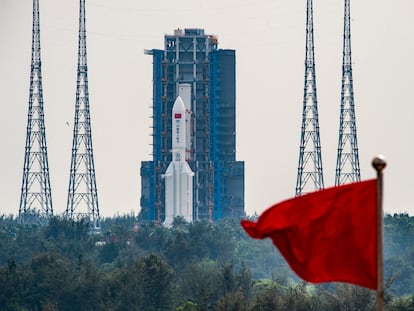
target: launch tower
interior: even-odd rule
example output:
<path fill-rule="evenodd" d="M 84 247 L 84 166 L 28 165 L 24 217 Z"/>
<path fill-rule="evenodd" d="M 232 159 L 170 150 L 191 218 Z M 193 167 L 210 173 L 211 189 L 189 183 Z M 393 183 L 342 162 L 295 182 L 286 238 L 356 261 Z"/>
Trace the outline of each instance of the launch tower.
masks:
<path fill-rule="evenodd" d="M 305 65 L 305 76 L 302 120 L 300 149 L 299 156 L 298 172 L 296 186 L 296 195 L 300 195 L 304 193 L 324 188 L 323 174 L 319 128 L 317 100 L 317 95 L 315 71 L 314 50 L 313 15 L 312 0 L 307 0 L 306 44 Z"/>
<path fill-rule="evenodd" d="M 145 221 L 155 221 L 160 223 L 165 220 L 165 186 L 162 177 L 172 159 L 172 111 L 173 105 L 179 94 L 179 86 L 188 84 L 190 88 L 189 97 L 191 116 L 191 125 L 188 130 L 190 140 L 186 145 L 186 159 L 194 175 L 193 190 L 193 220 L 205 219 L 211 221 L 226 217 L 239 217 L 244 215 L 244 161 L 236 161 L 236 136 L 235 63 L 235 51 L 218 49 L 218 41 L 216 36 L 205 34 L 204 29 L 176 29 L 173 35 L 166 35 L 164 39 L 164 50 L 150 50 L 145 53 L 153 56 L 153 134 L 153 160 L 141 162 L 141 205 L 140 220 Z"/>
<path fill-rule="evenodd" d="M 335 185 L 340 185 L 352 182 L 360 181 L 360 171 L 357 140 L 357 132 L 355 116 L 352 69 L 351 48 L 351 37 L 350 14 L 350 0 L 345 0 L 344 11 L 344 25 L 343 48 L 342 81 L 340 114 L 339 137 L 338 143 Z"/>
<path fill-rule="evenodd" d="M 19 213 L 22 223 L 44 223 L 49 216 L 53 215 L 52 199 L 50 182 L 45 129 L 43 102 L 43 96 L 41 66 L 40 37 L 39 14 L 39 0 L 33 0 L 32 52 L 31 57 L 30 92 L 29 97 L 28 118 L 26 132 L 26 138 L 24 164 Z"/>
<path fill-rule="evenodd" d="M 100 228 L 100 219 L 93 153 L 89 103 L 87 67 L 86 33 L 85 0 L 80 0 L 79 31 L 77 81 L 76 100 L 73 137 L 70 177 L 67 202 L 66 217 L 74 219 L 85 218 L 90 219 L 93 223 L 96 230 Z"/>

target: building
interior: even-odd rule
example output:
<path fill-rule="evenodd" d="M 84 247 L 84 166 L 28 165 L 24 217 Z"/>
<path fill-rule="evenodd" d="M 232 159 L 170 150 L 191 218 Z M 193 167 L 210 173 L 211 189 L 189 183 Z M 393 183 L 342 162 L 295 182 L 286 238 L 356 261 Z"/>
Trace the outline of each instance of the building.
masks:
<path fill-rule="evenodd" d="M 212 221 L 227 217 L 240 217 L 244 215 L 244 161 L 236 161 L 236 100 L 235 77 L 235 50 L 218 49 L 218 41 L 216 36 L 206 35 L 203 29 L 176 29 L 173 35 L 165 35 L 164 50 L 146 50 L 145 53 L 153 56 L 153 160 L 141 162 L 141 206 L 140 221 L 164 222 L 165 216 L 165 189 L 163 176 L 171 160 L 171 150 L 172 130 L 171 122 L 173 105 L 178 95 L 179 86 L 183 84 L 191 84 L 191 140 L 185 156 L 194 174 L 193 191 L 193 216 L 195 221 L 204 219 Z"/>

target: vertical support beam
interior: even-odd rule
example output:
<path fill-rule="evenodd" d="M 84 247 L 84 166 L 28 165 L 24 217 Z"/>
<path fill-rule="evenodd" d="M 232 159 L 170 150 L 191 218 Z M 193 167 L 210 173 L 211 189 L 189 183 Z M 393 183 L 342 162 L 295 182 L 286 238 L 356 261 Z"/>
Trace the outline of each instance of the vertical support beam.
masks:
<path fill-rule="evenodd" d="M 100 230 L 100 219 L 93 154 L 91 125 L 90 118 L 89 99 L 87 69 L 86 28 L 85 7 L 85 0 L 80 0 L 79 31 L 78 61 L 77 78 L 76 102 L 75 111 L 73 139 L 69 186 L 66 213 L 67 217 L 73 219 L 86 218 L 93 222 L 94 228 Z"/>
<path fill-rule="evenodd" d="M 337 159 L 335 181 L 335 185 L 340 185 L 361 180 L 360 173 L 357 138 L 357 132 L 355 116 L 352 69 L 351 46 L 350 6 L 350 0 L 344 0 L 344 20 L 343 53 L 342 76 L 341 101 L 340 112 L 339 137 L 338 142 Z"/>
<path fill-rule="evenodd" d="M 374 158 L 372 164 L 377 173 L 377 287 L 376 310 L 379 311 L 384 311 L 384 284 L 383 280 L 384 276 L 383 261 L 383 200 L 383 171 L 387 164 L 383 156 L 379 156 Z"/>
<path fill-rule="evenodd" d="M 33 17 L 32 40 L 31 70 L 30 79 L 30 89 L 28 113 L 28 119 L 26 131 L 26 138 L 24 164 L 21 192 L 19 211 L 19 217 L 23 223 L 39 223 L 44 224 L 49 216 L 53 215 L 52 201 L 48 161 L 44 117 L 41 65 L 39 11 L 39 0 L 33 0 Z"/>
<path fill-rule="evenodd" d="M 313 16 L 312 0 L 307 0 L 306 44 L 305 67 L 305 74 L 304 91 L 301 136 L 298 170 L 296 189 L 296 195 L 298 195 L 315 190 L 324 189 L 322 162 L 319 129 L 316 82 L 314 54 Z M 313 184 L 313 189 L 311 184 Z"/>

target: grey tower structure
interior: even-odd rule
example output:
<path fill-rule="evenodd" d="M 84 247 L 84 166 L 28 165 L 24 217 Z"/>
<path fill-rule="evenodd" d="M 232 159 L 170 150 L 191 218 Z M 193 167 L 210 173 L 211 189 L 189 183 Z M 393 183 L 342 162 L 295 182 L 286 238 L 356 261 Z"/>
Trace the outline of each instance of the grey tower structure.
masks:
<path fill-rule="evenodd" d="M 48 161 L 44 118 L 42 81 L 41 66 L 40 39 L 39 14 L 39 0 L 33 0 L 33 18 L 32 41 L 31 71 L 30 78 L 30 89 L 28 113 L 28 119 L 26 131 L 26 138 L 25 153 L 19 213 L 19 217 L 23 223 L 39 222 L 44 223 L 53 213 Z M 37 217 L 33 218 L 34 214 Z"/>
<path fill-rule="evenodd" d="M 316 77 L 315 70 L 314 43 L 313 18 L 313 9 L 312 0 L 307 0 L 306 44 L 305 61 L 305 74 L 304 91 L 301 136 L 297 181 L 296 186 L 296 195 L 300 195 L 304 193 L 324 188 L 321 149 L 320 141 L 317 99 Z"/>
<path fill-rule="evenodd" d="M 343 48 L 342 80 L 340 118 L 339 133 L 335 181 L 335 185 L 340 185 L 361 180 L 360 173 L 357 138 L 357 131 L 355 113 L 352 69 L 351 46 L 350 4 L 350 0 L 344 0 L 344 25 Z"/>
<path fill-rule="evenodd" d="M 212 221 L 226 217 L 240 217 L 244 215 L 244 161 L 236 161 L 236 109 L 235 86 L 235 50 L 219 49 L 217 37 L 205 34 L 204 29 L 176 29 L 173 35 L 164 35 L 164 50 L 150 50 L 145 53 L 153 56 L 153 134 L 153 160 L 141 162 L 141 207 L 140 220 L 162 222 L 165 218 L 165 188 L 162 176 L 171 160 L 171 130 L 172 106 L 178 95 L 179 86 L 183 84 L 191 85 L 191 138 L 186 154 L 187 160 L 194 174 L 193 191 L 193 212 L 194 220 L 206 219 Z"/>
<path fill-rule="evenodd" d="M 96 180 L 93 154 L 89 99 L 88 82 L 88 76 L 86 40 L 85 0 L 80 0 L 78 51 L 77 84 L 72 151 L 70 174 L 66 213 L 66 217 L 74 219 L 81 218 L 87 218 L 92 221 L 95 229 L 99 230 L 100 226 L 100 220 Z"/>

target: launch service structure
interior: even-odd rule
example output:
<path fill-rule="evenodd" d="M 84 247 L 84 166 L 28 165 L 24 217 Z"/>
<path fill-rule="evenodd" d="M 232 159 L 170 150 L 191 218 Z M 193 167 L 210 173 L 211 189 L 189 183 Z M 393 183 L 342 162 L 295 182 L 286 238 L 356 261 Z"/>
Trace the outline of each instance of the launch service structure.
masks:
<path fill-rule="evenodd" d="M 185 157 L 187 168 L 186 177 L 192 180 L 192 209 L 186 219 L 199 220 L 215 221 L 222 218 L 244 216 L 244 161 L 236 161 L 236 111 L 235 50 L 219 49 L 217 36 L 205 34 L 204 29 L 192 28 L 176 29 L 172 35 L 164 35 L 164 50 L 153 49 L 144 51 L 153 58 L 153 92 L 152 119 L 152 160 L 141 162 L 141 194 L 139 219 L 143 222 L 154 221 L 158 223 L 171 222 L 171 212 L 170 205 L 172 192 L 169 185 L 170 173 L 177 154 L 174 138 L 176 134 L 174 107 L 179 96 L 186 108 L 185 125 L 181 125 L 180 132 L 185 128 Z M 190 178 L 190 171 L 195 175 Z M 186 186 L 190 187 L 190 181 Z"/>

